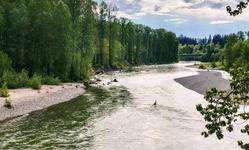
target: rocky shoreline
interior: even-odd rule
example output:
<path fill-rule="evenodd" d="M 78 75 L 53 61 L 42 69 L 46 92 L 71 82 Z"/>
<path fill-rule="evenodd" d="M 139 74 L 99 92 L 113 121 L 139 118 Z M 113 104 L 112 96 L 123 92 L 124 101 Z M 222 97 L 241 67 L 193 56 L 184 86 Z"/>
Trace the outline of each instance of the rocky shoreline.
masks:
<path fill-rule="evenodd" d="M 7 119 L 16 117 L 31 113 L 31 112 L 48 108 L 48 107 L 64 102 L 69 101 L 85 93 L 85 87 L 81 84 L 62 84 L 64 85 L 56 86 L 42 86 L 41 90 L 24 89 L 10 90 L 10 97 L 13 108 L 9 109 L 3 106 L 4 104 L 4 98 L 0 98 L 0 121 L 6 120 Z"/>

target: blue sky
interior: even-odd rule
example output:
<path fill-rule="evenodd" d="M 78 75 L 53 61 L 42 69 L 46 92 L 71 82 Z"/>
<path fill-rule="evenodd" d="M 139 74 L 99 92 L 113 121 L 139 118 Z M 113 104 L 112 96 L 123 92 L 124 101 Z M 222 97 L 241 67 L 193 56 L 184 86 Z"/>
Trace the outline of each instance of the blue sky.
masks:
<path fill-rule="evenodd" d="M 226 11 L 226 6 L 230 5 L 234 8 L 240 0 L 106 0 L 107 3 L 114 3 L 119 9 L 118 13 L 118 17 L 125 17 L 139 24 L 143 24 L 149 26 L 153 28 L 164 28 L 167 30 L 175 32 L 178 35 L 182 34 L 188 36 L 198 38 L 208 37 L 210 34 L 213 35 L 218 33 L 223 34 L 233 33 L 239 31 L 249 31 L 249 8 L 244 10 L 243 14 L 235 17 L 231 17 Z"/>

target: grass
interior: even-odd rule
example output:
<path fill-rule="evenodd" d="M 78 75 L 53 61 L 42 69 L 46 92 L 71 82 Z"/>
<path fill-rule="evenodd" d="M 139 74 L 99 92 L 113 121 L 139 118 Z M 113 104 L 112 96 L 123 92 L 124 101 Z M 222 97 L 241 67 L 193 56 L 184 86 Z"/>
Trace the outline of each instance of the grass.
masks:
<path fill-rule="evenodd" d="M 11 109 L 13 107 L 11 101 L 11 99 L 10 98 L 6 98 L 4 101 L 4 105 L 3 106 L 9 109 Z"/>

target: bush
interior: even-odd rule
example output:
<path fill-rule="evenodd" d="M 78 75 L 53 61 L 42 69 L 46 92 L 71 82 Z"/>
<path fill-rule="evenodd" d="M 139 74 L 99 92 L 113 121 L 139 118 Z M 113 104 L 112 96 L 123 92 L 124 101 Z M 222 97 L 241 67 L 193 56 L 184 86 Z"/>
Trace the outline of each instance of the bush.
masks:
<path fill-rule="evenodd" d="M 21 86 L 18 86 L 18 79 L 16 73 L 11 71 L 5 71 L 3 74 L 2 79 L 2 83 L 7 83 L 8 88 L 13 89 L 19 88 Z"/>
<path fill-rule="evenodd" d="M 2 86 L 2 88 L 0 88 L 0 97 L 8 97 L 9 95 L 7 85 L 5 82 Z"/>
<path fill-rule="evenodd" d="M 3 106 L 9 109 L 11 109 L 13 107 L 11 102 L 10 98 L 6 98 L 4 102 L 4 105 Z"/>
<path fill-rule="evenodd" d="M 216 68 L 217 67 L 215 62 L 212 62 L 211 64 L 211 68 Z"/>
<path fill-rule="evenodd" d="M 28 87 L 29 78 L 28 73 L 26 70 L 22 70 L 18 75 L 17 73 L 17 78 L 19 88 L 20 87 Z"/>
<path fill-rule="evenodd" d="M 2 79 L 0 79 L 0 86 L 4 84 L 2 83 L 6 83 L 6 86 L 11 89 L 15 89 L 23 87 L 30 87 L 34 89 L 39 89 L 41 88 L 41 84 L 52 85 L 59 85 L 61 82 L 59 78 L 57 76 L 56 78 L 52 76 L 44 76 L 44 77 L 34 74 L 32 78 L 29 78 L 28 72 L 25 70 L 23 70 L 19 73 L 17 73 L 13 71 L 5 71 L 3 74 Z"/>
<path fill-rule="evenodd" d="M 29 82 L 28 72 L 24 70 L 23 69 L 21 73 L 17 73 L 12 71 L 6 71 L 3 73 L 2 82 L 3 83 L 7 83 L 8 88 L 13 89 L 24 87 L 28 87 L 28 80 Z"/>
<path fill-rule="evenodd" d="M 41 89 L 41 76 L 39 76 L 35 74 L 33 76 L 29 81 L 29 87 L 33 88 L 34 89 Z"/>
<path fill-rule="evenodd" d="M 42 78 L 42 84 L 49 85 L 59 85 L 61 82 L 59 78 L 57 77 L 49 76 L 45 76 L 43 77 Z"/>
<path fill-rule="evenodd" d="M 199 64 L 199 69 L 206 69 L 206 68 L 202 63 L 200 66 Z"/>

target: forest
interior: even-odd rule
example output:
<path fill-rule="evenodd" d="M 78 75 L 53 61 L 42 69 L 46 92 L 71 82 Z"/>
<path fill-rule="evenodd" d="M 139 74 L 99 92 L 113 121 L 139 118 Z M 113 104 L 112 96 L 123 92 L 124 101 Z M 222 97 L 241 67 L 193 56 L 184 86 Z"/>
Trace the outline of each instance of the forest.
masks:
<path fill-rule="evenodd" d="M 207 105 L 200 104 L 196 106 L 197 111 L 199 111 L 203 118 L 206 122 L 205 127 L 206 129 L 201 133 L 204 137 L 208 137 L 212 135 L 216 135 L 219 140 L 223 139 L 225 135 L 225 130 L 228 132 L 233 132 L 238 124 L 242 125 L 240 132 L 248 136 L 249 134 L 249 126 L 248 124 L 249 114 L 247 110 L 248 106 L 249 80 L 249 32 L 245 32 L 239 31 L 239 32 L 227 35 L 222 35 L 218 34 L 213 36 L 209 36 L 209 38 L 199 39 L 192 38 L 184 36 L 179 36 L 179 55 L 184 54 L 188 55 L 197 54 L 201 55 L 200 61 L 209 63 L 203 63 L 199 65 L 199 69 L 206 69 L 209 73 L 209 69 L 218 69 L 225 70 L 230 73 L 231 77 L 230 82 L 229 80 L 230 86 L 226 90 L 213 87 L 210 87 L 206 92 L 204 97 L 207 103 Z M 244 141 L 238 138 L 238 144 L 241 149 L 249 150 L 249 145 L 248 141 L 244 140 Z M 243 123 L 238 123 L 238 120 L 243 120 Z M 211 67 L 208 66 L 211 64 Z"/>
<path fill-rule="evenodd" d="M 184 36 L 183 35 L 178 38 L 180 43 L 179 48 L 179 54 L 201 54 L 202 56 L 199 61 L 206 62 L 220 62 L 224 69 L 228 71 L 233 68 L 244 67 L 247 71 L 249 68 L 249 56 L 248 58 L 249 51 L 248 46 L 249 42 L 248 38 L 249 36 L 248 32 L 244 32 L 240 31 L 237 33 L 235 33 L 227 35 L 223 35 L 217 34 L 213 36 L 210 35 L 209 38 L 197 39 Z"/>
<path fill-rule="evenodd" d="M 121 69 L 127 66 L 131 66 L 145 64 L 157 64 L 178 62 L 178 40 L 175 34 L 164 29 L 155 29 L 142 25 L 136 24 L 125 18 L 117 18 L 116 14 L 118 10 L 114 4 L 109 4 L 103 1 L 99 4 L 91 0 L 44 0 L 40 1 L 36 0 L 0 0 L 0 70 L 1 84 L 6 83 L 12 87 L 21 87 L 25 85 L 17 83 L 9 84 L 18 78 L 33 78 L 36 80 L 41 77 L 54 78 L 64 81 L 71 81 L 88 80 L 94 70 L 99 68 L 108 70 L 115 69 Z"/>
<path fill-rule="evenodd" d="M 41 85 L 58 85 L 63 82 L 80 82 L 79 86 L 69 83 L 71 88 L 84 90 L 82 83 L 87 83 L 98 70 L 105 71 L 121 70 L 140 65 L 165 64 L 178 62 L 181 55 L 195 55 L 200 56 L 197 60 L 213 65 L 212 70 L 217 65 L 222 66 L 217 70 L 226 70 L 231 76 L 229 88 L 226 90 L 209 87 L 204 97 L 206 101 L 205 105 L 199 104 L 195 106 L 206 122 L 205 129 L 201 134 L 205 137 L 215 134 L 218 139 L 224 138 L 224 131 L 232 132 L 236 128 L 235 124 L 239 121 L 243 121 L 243 126 L 240 130 L 244 135 L 249 135 L 249 114 L 244 108 L 248 108 L 249 98 L 249 32 L 240 31 L 236 33 L 224 35 L 219 34 L 211 35 L 207 38 L 198 39 L 181 35 L 177 37 L 176 33 L 163 29 L 156 29 L 136 23 L 126 18 L 119 18 L 117 14 L 119 8 L 113 3 L 109 3 L 103 0 L 98 3 L 93 0 L 0 0 L 0 97 L 4 99 L 3 106 L 16 111 L 19 106 L 21 111 L 34 106 L 34 102 L 30 101 L 31 105 L 27 105 L 25 97 L 16 99 L 12 102 L 8 89 L 15 89 L 25 87 L 30 87 L 38 91 L 33 90 L 37 95 L 41 94 Z M 100 112 L 105 120 L 105 124 L 110 120 L 110 125 L 102 129 L 108 129 L 108 135 L 103 140 L 116 139 L 125 139 L 121 146 L 128 145 L 135 141 L 135 148 L 141 139 L 136 139 L 141 132 L 153 134 L 147 140 L 148 136 L 142 137 L 145 141 L 149 141 L 149 145 L 145 142 L 140 145 L 145 146 L 161 146 L 161 144 L 154 144 L 153 141 L 161 142 L 169 137 L 167 133 L 165 138 L 160 132 L 173 131 L 175 139 L 183 139 L 182 141 L 178 140 L 172 146 L 178 146 L 185 143 L 193 148 L 192 139 L 197 146 L 206 146 L 203 141 L 198 145 L 198 138 L 195 133 L 186 132 L 186 127 L 198 131 L 203 129 L 199 127 L 200 118 L 192 117 L 195 112 L 191 112 L 194 102 L 181 101 L 190 98 L 195 100 L 197 96 L 193 93 L 188 93 L 190 89 L 186 90 L 173 80 L 172 76 L 188 75 L 187 69 L 176 69 L 177 74 L 165 72 L 165 74 L 150 74 L 146 77 L 142 76 L 141 82 L 137 82 L 137 77 L 122 79 L 129 80 L 127 89 L 134 89 L 122 95 L 113 95 L 119 93 L 116 88 L 106 91 L 96 88 L 86 90 L 86 97 L 80 97 L 72 103 L 65 103 L 60 106 L 68 106 L 57 110 L 47 109 L 38 113 L 40 117 L 45 116 L 50 118 L 45 121 L 35 121 L 35 117 L 30 116 L 32 125 L 24 122 L 27 126 L 16 126 L 18 135 L 12 135 L 14 130 L 8 125 L 11 129 L 9 133 L 4 131 L 1 137 L 6 135 L 11 146 L 16 146 L 22 140 L 26 140 L 23 145 L 30 144 L 39 144 L 38 140 L 42 139 L 42 145 L 59 145 L 58 143 L 52 144 L 46 144 L 45 142 L 54 142 L 60 139 L 60 145 L 66 142 L 66 146 L 72 146 L 67 143 L 85 142 L 89 145 L 99 145 L 94 143 L 99 140 L 94 136 L 85 134 L 95 140 L 77 139 L 78 135 L 70 136 L 70 133 L 81 133 L 83 136 L 88 124 L 98 126 L 91 119 L 98 121 L 103 119 L 95 118 Z M 158 13 L 165 5 L 169 5 L 166 15 L 175 16 L 175 13 L 170 14 L 171 9 L 183 9 L 190 14 L 199 7 L 206 10 L 208 15 L 221 9 L 222 2 L 216 3 L 212 0 L 198 3 L 188 0 L 182 0 L 183 6 L 179 4 L 175 5 L 166 3 L 151 6 L 160 18 L 166 12 Z M 245 2 L 239 1 L 237 6 L 226 6 L 228 14 L 234 17 L 241 14 L 248 5 L 249 0 Z M 124 123 L 120 120 L 126 120 L 125 124 L 134 126 L 133 121 L 141 119 L 133 116 L 147 120 L 146 124 L 139 120 L 135 128 L 131 128 L 130 132 L 122 131 L 122 137 L 119 137 L 122 129 L 114 130 L 113 125 L 123 127 Z M 249 150 L 249 143 L 238 138 L 238 144 L 242 149 Z M 200 85 L 206 80 L 211 83 L 218 80 L 211 81 L 206 75 L 204 80 L 195 79 Z M 160 109 L 160 114 L 166 114 L 170 117 L 151 113 L 153 109 Z M 228 20 L 215 20 L 215 24 L 232 23 Z M 51 132 L 52 138 L 44 141 L 46 131 Z M 124 112 L 126 106 L 123 100 L 134 103 Z M 199 68 L 208 75 L 212 73 L 208 68 Z M 155 120 L 159 122 L 159 129 L 154 130 L 154 125 Z M 180 21 L 182 16 L 178 18 L 165 19 L 168 21 Z M 92 128 L 90 130 L 96 131 L 95 135 L 102 135 L 98 129 Z M 101 100 L 105 105 L 105 99 L 109 101 L 107 106 L 99 105 Z M 149 4 L 139 6 L 142 12 Z M 47 90 L 43 92 L 48 96 L 54 95 Z M 55 95 L 62 96 L 66 88 L 62 85 L 63 92 Z M 107 118 L 114 116 L 110 112 L 115 109 L 115 118 Z M 62 123 L 56 130 L 49 125 L 55 126 Z M 23 137 L 18 133 L 31 133 Z M 131 141 L 124 138 L 134 135 Z M 43 133 L 39 132 L 41 127 L 45 127 Z M 69 130 L 65 129 L 66 125 L 70 125 Z M 34 108 L 46 108 L 42 105 Z M 188 123 L 184 122 L 184 118 L 188 118 Z M 115 143 L 115 141 L 102 142 L 105 143 Z M 204 18 L 196 21 L 205 22 Z M 63 110 L 68 115 L 61 115 Z M 16 105 L 19 101 L 24 103 L 20 105 Z M 165 121 L 169 126 L 163 127 Z M 72 127 L 80 128 L 79 132 Z M 122 103 L 122 111 L 118 103 Z M 29 99 L 35 99 L 32 94 Z M 110 83 L 103 83 L 103 87 Z M 95 103 L 102 107 L 95 107 Z M 189 135 L 189 142 L 185 142 Z M 169 111 L 170 108 L 178 111 Z M 136 2 L 147 3 L 140 0 Z M 58 133 L 53 134 L 52 129 Z M 33 137 L 29 143 L 30 135 Z M 73 140 L 67 141 L 71 136 Z M 24 96 L 29 92 L 24 91 Z M 60 136 L 65 132 L 65 137 Z M 146 81 L 146 85 L 140 83 Z M 53 113 L 53 117 L 47 115 Z M 37 129 L 32 131 L 30 127 Z M 240 110 L 243 105 L 244 111 Z M 224 81 L 223 77 L 219 82 Z M 214 20 L 209 20 L 211 24 Z M 140 104 L 142 104 L 142 114 Z M 24 117 L 19 120 L 24 121 Z M 51 124 L 41 124 L 47 122 Z M 61 118 L 65 116 L 71 117 Z"/>

